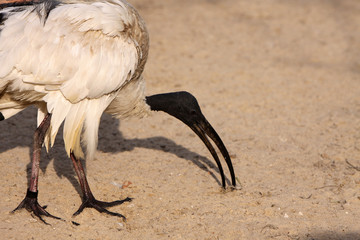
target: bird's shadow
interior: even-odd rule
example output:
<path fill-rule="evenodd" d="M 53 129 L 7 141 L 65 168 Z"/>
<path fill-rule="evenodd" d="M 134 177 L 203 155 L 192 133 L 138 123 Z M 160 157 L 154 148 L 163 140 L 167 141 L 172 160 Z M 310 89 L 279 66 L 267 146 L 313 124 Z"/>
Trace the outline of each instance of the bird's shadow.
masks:
<path fill-rule="evenodd" d="M 168 152 L 173 154 L 180 158 L 190 161 L 204 171 L 209 172 L 219 185 L 222 185 L 214 172 L 219 173 L 216 165 L 212 163 L 209 159 L 196 153 L 191 151 L 184 147 L 167 138 L 159 136 L 141 139 L 128 139 L 124 138 L 123 134 L 119 131 L 120 121 L 107 114 L 103 114 L 100 125 L 99 134 L 99 141 L 98 150 L 104 152 L 117 153 L 122 152 L 131 151 L 135 148 L 143 148 L 152 149 L 164 152 Z M 31 159 L 32 152 L 33 136 L 36 126 L 36 108 L 30 107 L 9 119 L 0 122 L 0 153 L 18 147 L 29 147 L 29 154 Z M 66 177 L 81 196 L 81 191 L 73 169 L 71 161 L 65 151 L 62 139 L 62 129 L 60 129 L 53 148 L 48 153 L 42 151 L 40 166 L 41 171 L 45 172 L 49 164 L 53 159 L 53 164 L 56 174 L 60 177 Z M 28 180 L 30 179 L 31 167 L 31 162 L 29 161 L 26 171 Z M 83 161 L 84 166 L 86 167 L 85 161 Z"/>
<path fill-rule="evenodd" d="M 320 232 L 314 232 L 308 233 L 302 236 L 300 236 L 300 239 L 309 240 L 356 240 L 360 239 L 360 234 L 356 232 L 341 232 L 343 233 L 328 231 L 330 232 L 322 232 L 318 231 Z"/>

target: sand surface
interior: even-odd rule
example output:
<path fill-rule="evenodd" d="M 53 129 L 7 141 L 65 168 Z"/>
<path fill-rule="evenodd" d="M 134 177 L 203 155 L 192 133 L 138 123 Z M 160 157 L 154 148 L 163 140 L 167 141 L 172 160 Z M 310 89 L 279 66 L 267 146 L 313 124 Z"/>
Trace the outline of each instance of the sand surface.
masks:
<path fill-rule="evenodd" d="M 49 155 L 43 151 L 39 184 L 39 201 L 51 213 L 66 220 L 45 219 L 52 225 L 45 225 L 25 210 L 10 214 L 25 196 L 32 144 L 32 137 L 36 124 L 36 108 L 30 108 L 8 120 L 0 123 L 0 239 L 315 239 L 360 239 L 360 170 L 360 135 L 360 0 L 131 0 L 132 4 L 137 8 L 147 23 L 151 40 L 150 54 L 145 73 L 148 94 L 182 90 L 188 90 L 197 97 L 204 113 L 222 138 L 232 157 L 236 174 L 242 185 L 242 190 L 223 192 L 220 186 L 220 176 L 211 155 L 193 132 L 180 122 L 163 113 L 155 113 L 147 118 L 120 121 L 104 115 L 99 135 L 99 145 L 95 160 L 86 164 L 88 178 L 94 194 L 98 199 L 107 201 L 133 197 L 134 201 L 110 209 L 126 215 L 126 221 L 87 209 L 77 217 L 71 218 L 81 203 L 80 190 L 72 165 L 64 150 L 61 133 Z"/>

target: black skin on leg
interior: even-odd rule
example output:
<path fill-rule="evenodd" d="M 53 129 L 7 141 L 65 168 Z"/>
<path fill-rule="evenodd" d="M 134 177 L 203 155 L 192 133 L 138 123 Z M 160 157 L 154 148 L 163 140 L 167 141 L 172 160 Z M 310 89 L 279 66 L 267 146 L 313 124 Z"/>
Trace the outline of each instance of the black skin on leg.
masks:
<path fill-rule="evenodd" d="M 34 146 L 32 160 L 32 165 L 30 183 L 27 193 L 24 199 L 17 208 L 12 211 L 13 212 L 23 208 L 27 209 L 29 212 L 33 212 L 35 216 L 37 216 L 43 223 L 48 224 L 42 217 L 43 216 L 49 217 L 57 219 L 62 219 L 52 215 L 45 210 L 46 206 L 40 206 L 37 200 L 38 192 L 39 163 L 40 163 L 41 148 L 44 141 L 45 134 L 48 129 L 50 125 L 51 118 L 51 114 L 47 114 L 42 122 L 36 130 L 34 136 Z"/>
<path fill-rule="evenodd" d="M 222 187 L 225 188 L 226 184 L 225 177 L 221 163 L 214 148 L 211 144 L 208 137 L 214 142 L 220 151 L 224 158 L 228 167 L 231 177 L 231 184 L 234 189 L 236 186 L 236 179 L 232 163 L 228 152 L 220 137 L 213 128 L 202 113 L 199 105 L 195 97 L 190 93 L 182 91 L 183 92 L 176 92 L 153 95 L 146 97 L 146 102 L 153 111 L 163 111 L 180 120 L 192 129 L 200 138 L 206 146 L 214 158 L 218 166 L 222 181 Z"/>
<path fill-rule="evenodd" d="M 81 189 L 83 195 L 82 198 L 82 203 L 78 210 L 72 215 L 75 216 L 79 214 L 86 208 L 93 208 L 102 213 L 105 213 L 114 216 L 120 217 L 126 220 L 125 216 L 121 214 L 109 211 L 105 208 L 123 204 L 121 203 L 133 201 L 132 200 L 132 198 L 127 198 L 123 200 L 120 200 L 109 202 L 100 201 L 96 200 L 91 191 L 81 162 L 80 159 L 76 158 L 72 151 L 70 155 L 72 161 L 77 175 L 78 176 Z"/>

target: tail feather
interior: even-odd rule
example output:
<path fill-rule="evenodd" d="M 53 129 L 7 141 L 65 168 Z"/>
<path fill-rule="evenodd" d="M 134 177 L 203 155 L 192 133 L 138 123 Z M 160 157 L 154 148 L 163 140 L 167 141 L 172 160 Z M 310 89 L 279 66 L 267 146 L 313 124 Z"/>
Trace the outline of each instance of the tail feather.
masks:
<path fill-rule="evenodd" d="M 72 151 L 76 157 L 83 158 L 84 154 L 81 147 L 81 138 L 86 146 L 86 159 L 92 159 L 97 148 L 98 136 L 98 131 L 101 115 L 115 97 L 109 95 L 96 99 L 85 99 L 75 104 L 68 101 L 59 93 L 54 93 L 54 95 L 44 99 L 47 103 L 47 111 L 52 113 L 51 128 L 47 136 L 47 141 L 51 141 L 51 146 L 53 146 L 56 135 L 62 123 L 64 123 L 63 137 L 67 154 L 69 155 Z"/>
<path fill-rule="evenodd" d="M 7 119 L 23 110 L 26 107 L 21 108 L 7 109 L 1 110 L 0 115 L 0 120 L 4 120 Z"/>
<path fill-rule="evenodd" d="M 84 106 L 88 100 L 85 100 L 75 104 L 73 104 L 68 101 L 58 92 L 53 92 L 55 93 L 48 94 L 44 99 L 47 104 L 47 111 L 52 114 L 51 123 L 51 129 L 48 133 L 47 138 L 44 140 L 51 143 L 51 146 L 53 146 L 56 136 L 61 125 L 64 122 L 63 138 L 64 140 L 66 152 L 70 157 L 70 151 L 74 152 L 75 156 L 82 158 L 84 155 L 81 148 L 80 143 L 80 139 L 83 123 L 85 118 L 85 114 L 87 110 Z"/>
<path fill-rule="evenodd" d="M 84 107 L 81 105 L 85 105 L 84 101 L 78 103 L 71 106 L 71 108 L 66 117 L 64 125 L 64 131 L 63 136 L 66 150 L 68 155 L 70 155 L 70 151 L 72 151 L 75 155 L 76 156 L 83 158 L 84 156 L 80 143 L 80 138 L 82 130 L 86 112 L 87 108 L 84 112 Z"/>
<path fill-rule="evenodd" d="M 91 110 L 87 111 L 86 113 L 86 117 L 83 136 L 83 139 L 87 149 L 86 155 L 87 159 L 93 159 L 95 152 L 97 148 L 98 140 L 98 132 L 100 121 L 101 116 L 113 99 L 114 98 L 109 96 L 105 96 L 99 99 L 98 100 L 98 101 L 91 103 Z"/>
<path fill-rule="evenodd" d="M 83 158 L 84 154 L 81 147 L 81 138 L 86 146 L 86 156 L 88 160 L 93 158 L 97 147 L 98 139 L 98 131 L 101 115 L 114 99 L 116 95 L 106 95 L 97 99 L 85 99 L 75 104 L 66 100 L 60 92 L 53 92 L 46 95 L 43 99 L 45 104 L 37 103 L 38 111 L 37 123 L 39 125 L 48 113 L 52 113 L 51 123 L 44 140 L 44 144 L 47 150 L 53 146 L 56 136 L 61 125 L 64 121 L 63 137 L 66 151 L 69 156 L 71 151 L 79 158 Z M 26 108 L 29 105 L 23 105 L 16 101 L 11 100 L 7 95 L 2 95 L 0 99 L 0 121 L 8 118 L 16 114 Z"/>
<path fill-rule="evenodd" d="M 27 105 L 19 103 L 19 102 L 11 100 L 9 96 L 6 94 L 5 94 L 1 96 L 0 101 L 0 111 L 1 115 L 0 116 L 0 120 L 3 120 L 7 119 L 23 110 L 27 107 Z"/>

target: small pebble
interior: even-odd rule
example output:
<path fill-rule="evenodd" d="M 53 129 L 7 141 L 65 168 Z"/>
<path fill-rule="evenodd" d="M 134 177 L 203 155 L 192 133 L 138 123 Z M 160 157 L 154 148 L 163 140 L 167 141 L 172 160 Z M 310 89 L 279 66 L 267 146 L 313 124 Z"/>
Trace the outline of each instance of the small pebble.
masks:
<path fill-rule="evenodd" d="M 110 183 L 117 187 L 122 188 L 123 186 L 123 185 L 113 181 L 113 182 Z"/>

